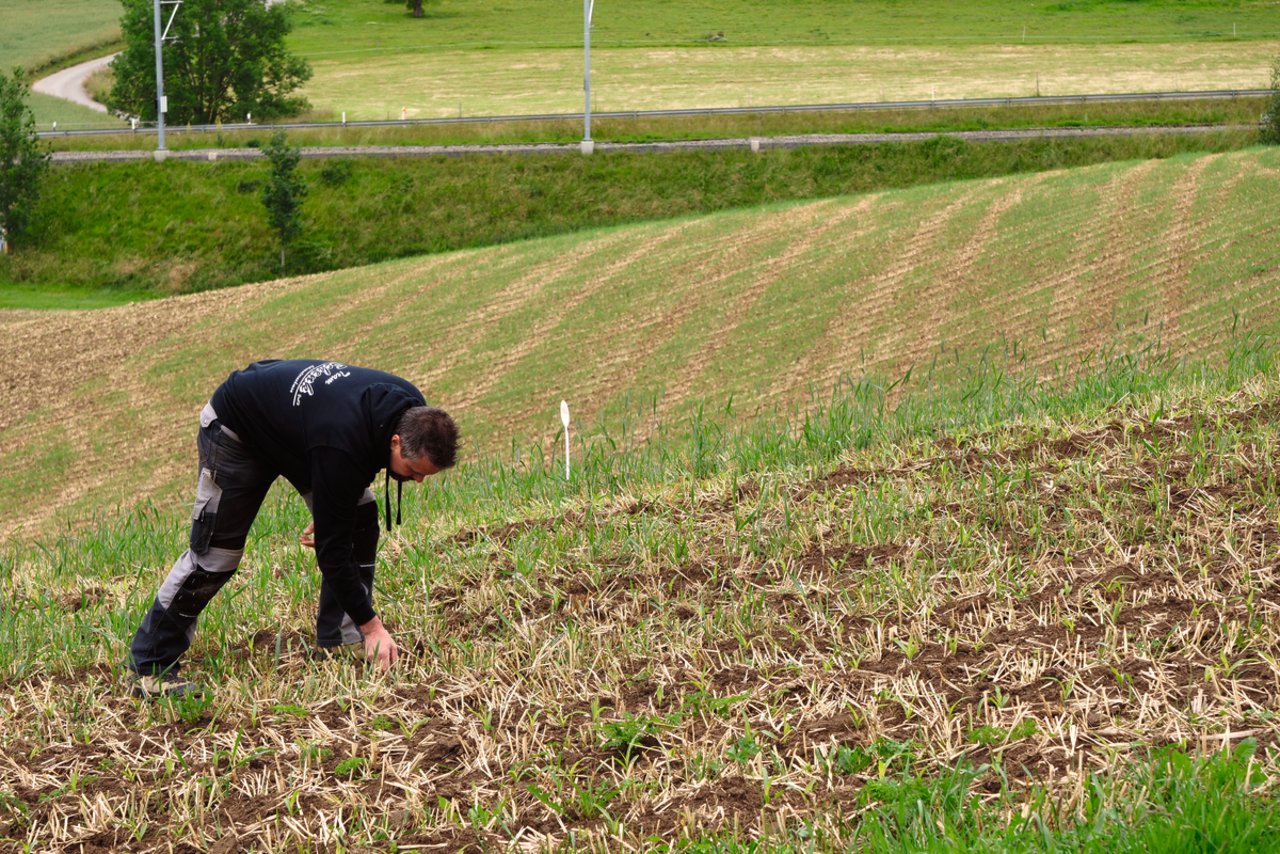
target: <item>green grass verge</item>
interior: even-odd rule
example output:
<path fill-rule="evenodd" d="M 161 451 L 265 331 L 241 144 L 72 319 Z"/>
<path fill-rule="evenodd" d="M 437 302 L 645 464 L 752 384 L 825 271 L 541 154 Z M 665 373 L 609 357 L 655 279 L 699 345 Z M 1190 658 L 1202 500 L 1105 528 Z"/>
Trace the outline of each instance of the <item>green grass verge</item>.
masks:
<path fill-rule="evenodd" d="M 106 288 L 88 289 L 45 284 L 39 285 L 16 283 L 5 283 L 0 289 L 0 308 L 42 310 L 74 310 L 104 308 L 154 298 L 156 294 L 149 292 L 136 292 L 123 289 Z"/>
<path fill-rule="evenodd" d="M 31 92 L 27 102 L 35 119 L 37 131 L 122 128 L 123 123 L 114 117 L 54 96 Z"/>
<path fill-rule="evenodd" d="M 396 257 L 505 242 L 599 226 L 686 215 L 786 200 L 815 198 L 953 180 L 1064 168 L 1114 160 L 1157 158 L 1193 151 L 1226 151 L 1249 145 L 1257 137 L 1250 131 L 1189 136 L 1165 135 L 977 144 L 943 138 L 919 143 L 770 151 L 755 156 L 747 151 L 530 157 L 512 156 L 304 162 L 302 172 L 313 188 L 304 208 L 304 234 L 292 251 L 291 273 L 338 269 Z M 259 196 L 265 165 L 228 162 L 205 164 L 170 161 L 165 163 L 61 165 L 47 179 L 31 243 L 0 260 L 0 283 L 178 293 L 272 278 L 280 272 Z"/>

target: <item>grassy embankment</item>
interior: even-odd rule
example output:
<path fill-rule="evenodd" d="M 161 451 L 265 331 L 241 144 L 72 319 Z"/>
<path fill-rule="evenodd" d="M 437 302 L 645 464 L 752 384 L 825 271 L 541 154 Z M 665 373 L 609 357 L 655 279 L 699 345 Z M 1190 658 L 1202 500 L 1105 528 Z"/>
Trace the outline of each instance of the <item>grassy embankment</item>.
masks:
<path fill-rule="evenodd" d="M 304 208 L 304 236 L 293 249 L 290 273 L 332 270 L 395 257 L 500 243 L 600 226 L 688 215 L 792 199 L 809 199 L 961 179 L 1055 169 L 1113 160 L 1163 157 L 1190 151 L 1232 150 L 1251 143 L 1254 131 L 1223 132 L 1205 135 L 1125 137 L 976 144 L 943 139 L 917 143 L 772 151 L 683 152 L 660 155 L 611 153 L 594 156 L 514 156 L 303 162 L 302 173 L 312 187 Z M 23 286 L 0 291 L 9 306 L 29 306 L 47 288 L 60 289 L 71 299 L 88 290 L 104 302 L 199 290 L 270 278 L 279 274 L 278 260 L 259 197 L 266 166 L 261 163 L 170 163 L 59 165 L 47 180 L 31 244 L 0 260 L 0 284 Z"/>
<path fill-rule="evenodd" d="M 938 133 L 1000 129 L 1131 127 L 1140 128 L 1195 125 L 1256 126 L 1265 108 L 1266 98 L 1241 97 L 1169 101 L 952 107 L 680 116 L 592 117 L 592 138 L 601 142 L 639 142 L 812 134 L 898 133 Z M 577 119 L 416 125 L 411 123 L 373 127 L 337 126 L 290 130 L 291 140 L 302 146 L 388 146 L 546 143 L 577 143 L 583 136 L 583 120 Z M 190 132 L 170 127 L 165 144 L 171 150 L 200 150 L 233 148 L 260 144 L 268 128 L 238 125 L 211 132 Z M 53 151 L 155 150 L 156 140 L 153 134 L 127 132 L 87 137 L 55 136 L 45 139 Z"/>
<path fill-rule="evenodd" d="M 477 851 L 512 843 L 543 850 L 768 851 L 1271 851 L 1277 846 L 1277 592 L 1278 492 L 1275 340 L 1244 337 L 1202 365 L 1118 350 L 1047 386 L 1033 383 L 1010 352 L 981 357 L 943 383 L 921 371 L 899 386 L 895 408 L 881 382 L 855 382 L 809 418 L 741 430 L 720 410 L 634 451 L 580 447 L 569 483 L 555 459 L 471 462 L 410 496 L 408 522 L 384 542 L 377 600 L 405 655 L 391 678 L 306 654 L 318 575 L 295 536 L 305 522 L 300 501 L 269 500 L 240 573 L 205 614 L 188 659 L 190 675 L 216 687 L 205 699 L 145 705 L 118 695 L 119 664 L 135 623 L 185 534 L 180 510 L 153 505 L 35 545 L 8 545 L 0 562 L 0 681 L 0 839 L 35 850 L 82 844 L 150 851 L 177 844 L 280 850 L 417 846 Z"/>

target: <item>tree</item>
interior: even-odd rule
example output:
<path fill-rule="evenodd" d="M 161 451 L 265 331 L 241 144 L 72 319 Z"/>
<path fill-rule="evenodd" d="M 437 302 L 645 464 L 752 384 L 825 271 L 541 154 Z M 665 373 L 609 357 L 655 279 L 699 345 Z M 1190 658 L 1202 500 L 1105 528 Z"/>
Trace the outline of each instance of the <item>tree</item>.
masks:
<path fill-rule="evenodd" d="M 270 165 L 270 171 L 267 182 L 263 189 L 262 199 L 267 211 L 269 223 L 278 234 L 280 251 L 281 273 L 285 272 L 285 248 L 301 230 L 300 207 L 307 193 L 307 185 L 297 173 L 297 167 L 300 161 L 300 148 L 288 145 L 285 131 L 277 131 L 262 150 Z"/>
<path fill-rule="evenodd" d="M 50 156 L 46 148 L 41 146 L 35 128 L 35 119 L 25 100 L 29 92 L 22 68 L 15 68 L 10 77 L 0 70 L 0 238 L 9 243 L 22 236 L 29 224 L 38 195 L 41 179 L 48 168 Z"/>
<path fill-rule="evenodd" d="M 306 100 L 292 94 L 312 76 L 309 64 L 287 52 L 284 40 L 291 27 L 283 4 L 266 5 L 265 0 L 185 0 L 177 11 L 163 49 L 164 86 L 168 107 L 165 118 L 174 123 L 209 123 L 244 120 L 247 114 L 266 119 L 295 114 L 308 106 Z M 156 119 L 153 0 L 121 0 L 125 10 L 120 22 L 126 48 L 111 64 L 116 80 L 107 102 L 112 108 L 152 120 Z"/>
<path fill-rule="evenodd" d="M 405 7 L 411 11 L 414 18 L 424 18 L 424 0 L 404 0 Z M 385 2 L 392 3 L 398 3 L 402 0 L 385 0 Z"/>
<path fill-rule="evenodd" d="M 1280 145 L 1280 57 L 1276 58 L 1272 68 L 1271 81 L 1271 93 L 1266 102 L 1261 127 L 1261 142 Z"/>

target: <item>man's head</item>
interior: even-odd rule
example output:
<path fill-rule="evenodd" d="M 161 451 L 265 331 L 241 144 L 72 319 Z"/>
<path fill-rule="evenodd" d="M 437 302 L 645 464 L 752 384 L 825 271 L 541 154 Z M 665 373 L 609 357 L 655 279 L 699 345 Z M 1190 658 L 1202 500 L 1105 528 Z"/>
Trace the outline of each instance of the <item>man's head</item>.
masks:
<path fill-rule="evenodd" d="M 410 408 L 403 413 L 391 438 L 389 469 L 393 477 L 420 482 L 426 477 L 455 465 L 458 442 L 458 430 L 452 418 L 444 410 L 423 406 Z"/>

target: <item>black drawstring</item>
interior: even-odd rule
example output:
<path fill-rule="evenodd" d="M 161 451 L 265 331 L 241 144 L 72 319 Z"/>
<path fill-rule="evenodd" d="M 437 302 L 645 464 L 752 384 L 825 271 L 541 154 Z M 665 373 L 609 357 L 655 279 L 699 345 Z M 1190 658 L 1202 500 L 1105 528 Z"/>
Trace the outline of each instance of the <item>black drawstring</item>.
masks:
<path fill-rule="evenodd" d="M 391 524 L 389 482 L 390 478 L 389 467 L 388 467 L 384 484 L 384 502 L 386 529 L 389 533 L 392 528 Z M 397 502 L 396 525 L 402 525 L 402 503 L 403 481 L 398 479 L 397 494 Z"/>

